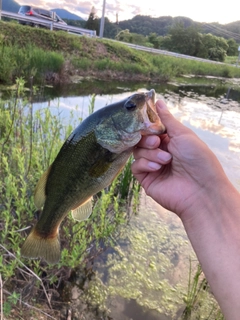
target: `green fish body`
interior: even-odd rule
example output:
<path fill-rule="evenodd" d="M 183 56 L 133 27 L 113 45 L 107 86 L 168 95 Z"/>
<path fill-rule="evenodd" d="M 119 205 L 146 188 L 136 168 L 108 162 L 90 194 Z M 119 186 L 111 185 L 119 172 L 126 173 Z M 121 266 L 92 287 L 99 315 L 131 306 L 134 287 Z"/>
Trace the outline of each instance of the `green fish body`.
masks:
<path fill-rule="evenodd" d="M 64 143 L 55 160 L 42 176 L 36 186 L 34 197 L 35 206 L 39 209 L 43 209 L 39 220 L 25 241 L 21 250 L 22 255 L 29 258 L 43 257 L 48 263 L 56 263 L 60 257 L 59 227 L 62 221 L 71 210 L 75 220 L 86 220 L 92 212 L 92 196 L 109 185 L 125 165 L 134 147 L 140 140 L 142 135 L 162 134 L 165 130 L 155 110 L 155 90 L 144 93 L 137 93 L 119 102 L 107 106 L 95 112 L 88 117 L 75 129 Z"/>

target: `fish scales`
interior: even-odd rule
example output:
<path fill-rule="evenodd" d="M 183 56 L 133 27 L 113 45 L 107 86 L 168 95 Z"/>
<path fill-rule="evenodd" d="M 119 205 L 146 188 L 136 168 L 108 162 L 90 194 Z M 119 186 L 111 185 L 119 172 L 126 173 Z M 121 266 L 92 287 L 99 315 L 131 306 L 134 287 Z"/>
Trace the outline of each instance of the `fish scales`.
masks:
<path fill-rule="evenodd" d="M 117 172 L 115 167 L 123 166 L 131 153 L 129 151 L 119 155 L 114 154 L 103 148 L 97 143 L 95 138 L 94 133 L 90 133 L 82 139 L 80 144 L 71 143 L 71 141 L 67 141 L 60 152 L 51 168 L 51 169 L 46 186 L 46 200 L 44 208 L 46 215 L 41 215 L 38 225 L 38 229 L 39 233 L 45 233 L 46 229 L 45 225 L 48 226 L 48 233 L 55 228 L 56 222 L 49 213 L 54 212 L 58 221 L 60 215 L 64 219 L 65 215 L 71 210 L 81 203 L 85 202 L 92 194 L 95 194 L 103 188 L 106 183 L 109 184 L 113 178 L 111 173 Z M 74 156 L 65 157 L 65 152 Z M 53 189 L 55 189 L 54 194 L 51 195 Z M 64 194 L 68 196 L 63 199 Z M 99 182 L 96 184 L 96 178 Z M 51 197 L 47 197 L 50 193 Z"/>
<path fill-rule="evenodd" d="M 133 148 L 140 140 L 142 135 L 163 133 L 165 129 L 158 116 L 155 109 L 155 90 L 144 93 L 137 93 L 119 102 L 110 105 L 95 112 L 85 119 L 72 133 L 63 145 L 56 158 L 49 168 L 42 176 L 37 184 L 34 196 L 35 205 L 39 209 L 43 207 L 39 220 L 27 238 L 21 250 L 22 255 L 29 258 L 43 257 L 48 263 L 56 263 L 60 257 L 59 227 L 63 219 L 72 211 L 73 217 L 77 220 L 83 220 L 88 218 L 92 211 L 92 196 L 110 184 L 123 167 L 131 154 Z"/>

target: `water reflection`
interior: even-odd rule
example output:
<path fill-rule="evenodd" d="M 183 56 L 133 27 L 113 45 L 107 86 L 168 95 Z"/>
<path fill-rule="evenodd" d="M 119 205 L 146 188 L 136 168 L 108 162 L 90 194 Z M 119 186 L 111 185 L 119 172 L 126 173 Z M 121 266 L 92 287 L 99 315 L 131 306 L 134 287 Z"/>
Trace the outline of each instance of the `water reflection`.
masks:
<path fill-rule="evenodd" d="M 168 105 L 171 112 L 185 125 L 191 129 L 204 141 L 217 156 L 223 166 L 226 173 L 233 184 L 240 190 L 240 183 L 239 185 L 240 177 L 240 106 L 239 108 L 239 112 L 232 110 L 220 110 L 213 108 L 206 103 L 206 102 L 186 98 L 178 100 L 175 104 L 172 100 Z"/>
<path fill-rule="evenodd" d="M 180 220 L 173 214 L 164 209 L 148 197 L 143 194 L 138 216 L 134 217 L 114 249 L 95 261 L 94 269 L 96 274 L 91 286 L 96 285 L 97 291 L 103 288 L 106 295 L 103 304 L 109 311 L 114 320 L 131 320 L 180 319 L 183 308 L 182 302 L 186 294 L 189 271 L 189 256 L 197 262 Z M 239 133 L 240 123 L 240 113 L 232 109 L 231 102 L 224 104 L 220 109 L 221 103 L 218 98 L 204 99 L 196 94 L 194 98 L 173 93 L 162 94 L 158 92 L 157 98 L 164 97 L 171 112 L 185 125 L 194 131 L 214 152 L 222 164 L 227 175 L 234 185 L 240 190 L 240 137 Z M 210 314 L 217 304 L 209 294 L 204 300 L 199 311 L 201 316 Z M 88 301 L 94 302 L 94 298 L 91 294 L 87 296 Z M 131 93 L 127 92 L 121 95 L 122 99 Z M 120 96 L 114 96 L 112 101 L 118 100 Z"/>
<path fill-rule="evenodd" d="M 64 121 L 68 121 L 72 113 L 75 118 L 79 118 L 83 119 L 87 117 L 89 114 L 88 108 L 94 95 L 84 95 L 82 96 L 75 96 L 56 98 L 46 102 L 40 102 L 34 103 L 34 108 L 37 109 L 50 108 L 51 112 L 56 115 L 60 115 Z M 127 92 L 123 92 L 116 94 L 112 94 L 96 95 L 94 99 L 95 99 L 94 108 L 95 111 L 111 103 L 113 103 L 125 98 L 132 94 L 132 93 L 136 91 L 132 91 L 128 90 Z"/>

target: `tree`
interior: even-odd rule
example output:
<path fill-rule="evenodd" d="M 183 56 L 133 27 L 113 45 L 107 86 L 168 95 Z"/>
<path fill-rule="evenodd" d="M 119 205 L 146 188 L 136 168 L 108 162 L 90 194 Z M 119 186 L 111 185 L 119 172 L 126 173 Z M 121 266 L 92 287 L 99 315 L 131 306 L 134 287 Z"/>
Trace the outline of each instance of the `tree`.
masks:
<path fill-rule="evenodd" d="M 120 30 L 119 25 L 115 23 L 111 23 L 107 17 L 105 17 L 104 30 L 104 37 L 114 39 Z"/>
<path fill-rule="evenodd" d="M 209 48 L 211 48 L 215 46 L 215 42 L 212 34 L 203 34 L 202 37 L 202 46 L 201 46 L 197 56 L 203 58 L 209 59 Z"/>
<path fill-rule="evenodd" d="M 122 30 L 117 34 L 115 38 L 116 40 L 125 42 L 130 43 L 141 45 L 146 45 L 147 39 L 145 36 L 135 33 L 130 33 L 128 29 L 124 30 Z"/>
<path fill-rule="evenodd" d="M 100 19 L 97 18 L 96 13 L 95 7 L 93 6 L 89 15 L 89 17 L 87 21 L 86 20 L 85 28 L 91 30 L 96 30 L 96 34 L 99 35 L 99 27 Z"/>
<path fill-rule="evenodd" d="M 159 49 L 161 45 L 163 39 L 164 38 L 159 36 L 155 33 L 150 33 L 148 37 L 148 41 L 152 44 L 155 49 Z"/>
<path fill-rule="evenodd" d="M 228 46 L 227 55 L 230 56 L 237 56 L 238 54 L 238 45 L 234 39 L 232 38 L 230 39 L 228 39 L 227 42 Z"/>
<path fill-rule="evenodd" d="M 168 36 L 163 39 L 162 43 L 162 47 L 169 50 L 183 54 L 204 58 L 217 61 L 224 61 L 228 50 L 229 46 L 227 42 L 224 38 L 215 36 L 211 34 L 203 34 L 199 33 L 196 27 L 192 27 L 184 28 L 183 24 L 179 24 L 172 27 L 170 31 Z"/>
<path fill-rule="evenodd" d="M 164 38 L 162 45 L 165 48 L 172 51 L 177 52 L 188 55 L 197 56 L 201 46 L 202 42 L 202 37 L 197 28 L 193 26 L 192 26 L 185 28 L 182 23 L 178 24 L 177 24 L 170 29 L 169 36 Z"/>
<path fill-rule="evenodd" d="M 209 49 L 209 58 L 210 60 L 219 61 L 223 62 L 225 59 L 226 55 L 226 51 L 223 49 L 218 47 L 214 47 Z"/>
<path fill-rule="evenodd" d="M 125 40 L 128 40 L 129 36 L 130 32 L 129 34 L 129 29 L 124 29 L 126 30 L 122 30 L 116 35 L 115 39 L 119 41 L 120 41 L 129 42 Z"/>
<path fill-rule="evenodd" d="M 224 61 L 225 58 L 229 47 L 227 42 L 224 38 L 215 36 L 211 34 L 205 34 L 207 35 L 203 35 L 202 42 L 202 46 L 198 56 L 204 58 L 205 58 L 216 61 Z"/>

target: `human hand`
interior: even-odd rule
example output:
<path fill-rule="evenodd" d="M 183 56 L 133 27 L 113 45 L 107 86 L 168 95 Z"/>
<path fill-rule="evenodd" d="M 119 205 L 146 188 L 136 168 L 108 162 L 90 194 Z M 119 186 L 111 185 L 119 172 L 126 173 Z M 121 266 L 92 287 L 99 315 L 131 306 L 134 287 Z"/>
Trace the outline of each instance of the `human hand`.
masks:
<path fill-rule="evenodd" d="M 216 187 L 220 182 L 224 183 L 227 179 L 225 174 L 217 158 L 203 141 L 199 139 L 193 131 L 183 125 L 171 115 L 163 101 L 157 101 L 156 106 L 159 115 L 168 132 L 160 136 L 144 136 L 135 149 L 133 153 L 135 160 L 132 165 L 132 171 L 145 190 L 147 194 L 164 207 L 178 214 L 181 218 L 189 212 L 196 212 L 199 206 L 203 206 L 205 201 L 210 197 L 214 197 Z"/>
<path fill-rule="evenodd" d="M 163 101 L 157 101 L 156 106 L 162 122 L 167 129 L 167 133 L 160 136 L 147 136 L 143 137 L 134 151 L 135 161 L 132 165 L 132 171 L 143 187 L 148 195 L 164 207 L 178 214 L 182 221 L 190 241 L 216 298 L 227 320 L 239 320 L 240 304 L 239 300 L 240 292 L 240 278 L 239 274 L 240 266 L 240 235 L 239 231 L 240 221 L 240 198 L 239 193 L 229 181 L 216 157 L 203 141 L 199 139 L 195 133 L 176 120 L 167 109 Z"/>

